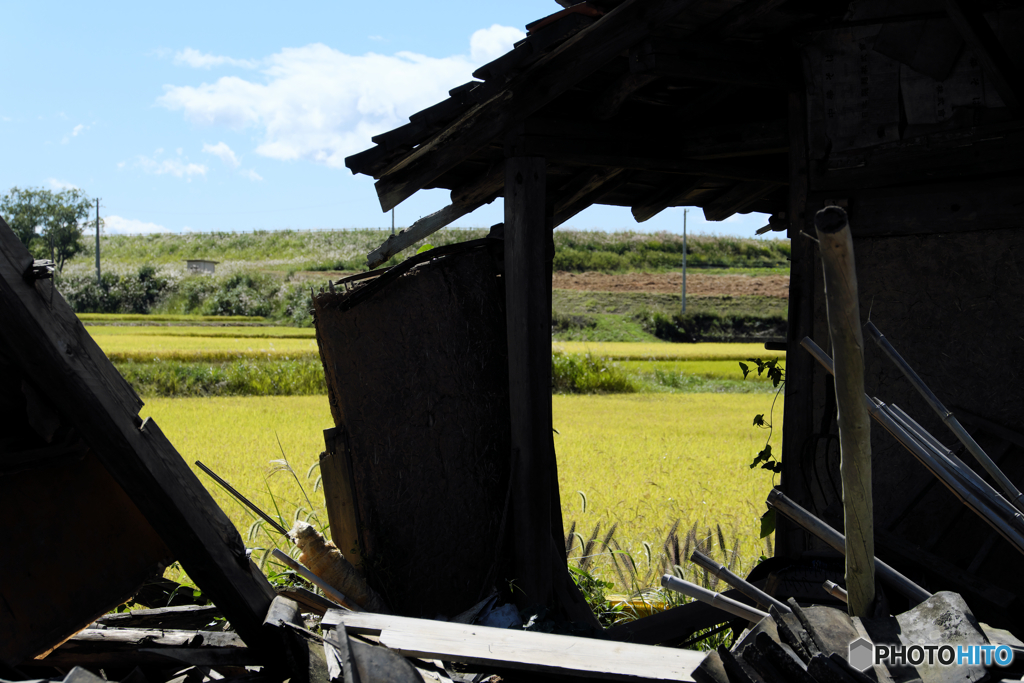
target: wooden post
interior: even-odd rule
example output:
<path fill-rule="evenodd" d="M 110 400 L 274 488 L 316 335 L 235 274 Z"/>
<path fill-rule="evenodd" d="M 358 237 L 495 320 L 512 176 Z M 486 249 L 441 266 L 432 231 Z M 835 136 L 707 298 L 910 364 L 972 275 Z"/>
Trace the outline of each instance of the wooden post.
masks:
<path fill-rule="evenodd" d="M 863 343 L 859 311 L 858 292 L 851 233 L 846 213 L 842 208 L 831 206 L 821 210 L 814 216 L 823 266 L 826 304 L 830 334 L 834 351 L 835 383 L 840 435 L 841 467 L 846 543 L 846 583 L 849 596 L 848 609 L 851 616 L 870 617 L 875 595 L 874 576 L 874 549 L 871 468 L 870 421 L 864 399 L 864 376 Z"/>
<path fill-rule="evenodd" d="M 801 91 L 789 94 L 790 190 L 788 211 L 790 222 L 788 234 L 792 248 L 790 276 L 787 350 L 781 484 L 792 498 L 805 505 L 810 505 L 810 493 L 803 484 L 802 469 L 807 466 L 802 460 L 806 444 L 813 431 L 813 396 L 814 362 L 800 347 L 800 340 L 813 333 L 815 259 L 812 241 L 800 233 L 810 228 L 806 207 L 808 191 L 805 96 Z M 775 555 L 798 556 L 805 548 L 805 534 L 786 519 L 776 518 Z"/>
<path fill-rule="evenodd" d="M 505 162 L 505 274 L 512 456 L 513 526 L 515 541 L 516 586 L 520 590 L 517 602 L 523 607 L 550 603 L 552 595 L 551 531 L 554 460 L 551 437 L 551 363 L 550 330 L 551 321 L 549 231 L 549 218 L 545 198 L 545 159 L 537 157 L 511 156 Z"/>

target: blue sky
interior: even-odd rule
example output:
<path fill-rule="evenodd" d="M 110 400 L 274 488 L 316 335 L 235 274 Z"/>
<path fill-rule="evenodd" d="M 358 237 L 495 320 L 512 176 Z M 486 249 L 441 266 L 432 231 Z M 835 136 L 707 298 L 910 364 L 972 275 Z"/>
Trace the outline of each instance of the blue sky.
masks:
<path fill-rule="evenodd" d="M 12 187 L 79 187 L 100 200 L 108 232 L 124 232 L 389 227 L 391 218 L 380 210 L 371 178 L 350 174 L 343 157 L 371 146 L 370 136 L 405 123 L 410 114 L 446 97 L 447 90 L 470 79 L 473 69 L 511 48 L 529 22 L 560 9 L 554 0 L 518 0 L 514 3 L 446 2 L 442 4 L 391 0 L 368 2 L 341 1 L 329 3 L 206 2 L 142 3 L 21 2 L 4 5 L 4 38 L 0 43 L 0 150 L 0 193 Z M 591 207 L 565 225 L 578 229 L 682 231 L 682 209 L 671 209 L 639 226 L 624 207 Z M 688 230 L 749 236 L 767 220 L 758 213 L 709 224 L 699 209 L 688 213 Z M 396 208 L 396 224 L 401 227 L 448 204 L 447 191 L 422 191 Z M 456 222 L 458 226 L 486 226 L 502 220 L 501 199 Z"/>

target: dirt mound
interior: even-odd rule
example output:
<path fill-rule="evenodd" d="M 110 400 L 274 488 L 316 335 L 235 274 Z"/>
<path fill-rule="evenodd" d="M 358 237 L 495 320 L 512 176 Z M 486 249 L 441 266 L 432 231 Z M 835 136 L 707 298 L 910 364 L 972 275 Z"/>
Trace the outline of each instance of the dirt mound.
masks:
<path fill-rule="evenodd" d="M 558 289 L 596 291 L 632 291 L 658 293 L 680 293 L 682 284 L 682 273 L 638 273 L 608 274 L 596 272 L 573 273 L 558 271 L 553 274 L 553 288 Z M 697 296 L 764 296 L 788 299 L 789 276 L 710 275 L 698 273 L 687 273 L 687 294 Z"/>

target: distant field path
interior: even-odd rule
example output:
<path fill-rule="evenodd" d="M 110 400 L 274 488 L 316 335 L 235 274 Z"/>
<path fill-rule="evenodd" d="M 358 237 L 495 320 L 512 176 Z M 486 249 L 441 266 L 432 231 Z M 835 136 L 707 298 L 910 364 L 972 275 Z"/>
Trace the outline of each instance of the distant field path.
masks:
<path fill-rule="evenodd" d="M 682 282 L 682 273 L 632 273 L 610 274 L 595 272 L 574 273 L 559 271 L 553 274 L 553 289 L 620 292 L 643 292 L 673 294 L 680 293 Z M 789 276 L 775 275 L 758 276 L 740 275 L 712 275 L 697 273 L 687 273 L 687 294 L 695 296 L 763 296 L 788 299 Z"/>

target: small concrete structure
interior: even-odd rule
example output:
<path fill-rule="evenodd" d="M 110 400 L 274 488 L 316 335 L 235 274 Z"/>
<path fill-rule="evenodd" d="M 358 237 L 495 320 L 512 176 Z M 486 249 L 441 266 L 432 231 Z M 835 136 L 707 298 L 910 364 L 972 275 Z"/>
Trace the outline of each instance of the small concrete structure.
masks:
<path fill-rule="evenodd" d="M 220 262 L 209 260 L 195 259 L 186 260 L 187 270 L 191 273 L 196 273 L 215 274 L 215 265 Z"/>

